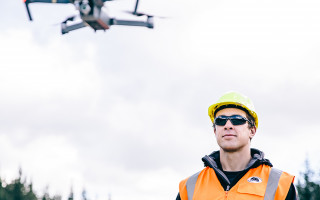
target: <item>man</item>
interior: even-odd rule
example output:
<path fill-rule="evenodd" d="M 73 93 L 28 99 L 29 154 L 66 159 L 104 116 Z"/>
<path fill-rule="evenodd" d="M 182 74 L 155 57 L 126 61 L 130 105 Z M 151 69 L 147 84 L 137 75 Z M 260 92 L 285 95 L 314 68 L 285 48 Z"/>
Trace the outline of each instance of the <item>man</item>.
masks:
<path fill-rule="evenodd" d="M 235 92 L 230 92 L 225 94 L 214 104 L 209 107 L 209 115 L 213 124 L 214 132 L 217 142 L 220 147 L 220 151 L 216 151 L 209 155 L 202 158 L 205 168 L 201 171 L 180 182 L 179 187 L 179 193 L 176 200 L 216 200 L 220 199 L 241 200 L 269 200 L 273 199 L 278 200 L 292 200 L 299 199 L 293 184 L 294 176 L 274 168 L 270 161 L 264 158 L 264 153 L 256 149 L 250 148 L 251 140 L 255 135 L 258 127 L 258 118 L 253 104 L 251 100 L 242 94 Z"/>

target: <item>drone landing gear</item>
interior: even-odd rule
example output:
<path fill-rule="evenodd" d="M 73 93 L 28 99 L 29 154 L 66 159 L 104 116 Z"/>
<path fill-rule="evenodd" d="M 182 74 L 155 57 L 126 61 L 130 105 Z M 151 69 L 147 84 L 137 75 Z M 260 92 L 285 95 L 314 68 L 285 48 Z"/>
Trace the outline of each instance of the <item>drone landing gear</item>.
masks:
<path fill-rule="evenodd" d="M 111 19 L 110 22 L 111 25 L 117 25 L 134 26 L 142 26 L 150 28 L 154 28 L 153 18 L 152 16 L 148 16 L 147 21 L 139 21 L 123 20 Z"/>
<path fill-rule="evenodd" d="M 71 31 L 82 28 L 88 26 L 83 22 L 80 23 L 68 26 L 66 23 L 61 23 L 61 33 L 64 34 L 65 34 Z"/>

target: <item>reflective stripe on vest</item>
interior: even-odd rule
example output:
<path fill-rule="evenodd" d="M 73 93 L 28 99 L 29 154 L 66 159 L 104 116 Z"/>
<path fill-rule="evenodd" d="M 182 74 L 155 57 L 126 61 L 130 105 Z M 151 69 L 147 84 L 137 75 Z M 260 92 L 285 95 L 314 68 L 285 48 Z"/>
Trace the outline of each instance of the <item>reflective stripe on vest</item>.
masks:
<path fill-rule="evenodd" d="M 282 171 L 275 168 L 271 168 L 271 169 L 268 180 L 265 194 L 264 199 L 265 200 L 273 200 L 276 192 Z M 188 200 L 192 200 L 196 183 L 199 175 L 201 171 L 195 174 L 190 177 L 189 178 L 186 183 L 186 187 L 188 196 Z"/>
<path fill-rule="evenodd" d="M 282 171 L 274 168 L 271 168 L 271 169 L 268 180 L 265 195 L 264 200 L 273 200 L 275 196 L 275 195 L 278 185 Z"/>
<path fill-rule="evenodd" d="M 199 172 L 193 175 L 187 180 L 186 187 L 188 196 L 188 200 L 192 200 L 194 192 L 195 186 L 196 183 L 199 175 L 201 171 L 199 171 Z"/>

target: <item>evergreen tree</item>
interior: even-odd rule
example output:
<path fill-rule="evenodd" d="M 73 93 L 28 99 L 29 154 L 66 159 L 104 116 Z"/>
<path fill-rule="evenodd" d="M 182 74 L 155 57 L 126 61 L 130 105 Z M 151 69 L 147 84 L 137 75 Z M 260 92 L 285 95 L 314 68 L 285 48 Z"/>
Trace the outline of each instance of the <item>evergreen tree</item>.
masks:
<path fill-rule="evenodd" d="M 55 195 L 51 198 L 48 191 L 48 185 L 46 188 L 42 197 L 38 198 L 37 195 L 34 191 L 32 182 L 28 184 L 26 180 L 26 178 L 23 178 L 21 169 L 19 169 L 19 174 L 18 178 L 14 179 L 11 183 L 7 184 L 5 180 L 3 180 L 0 176 L 0 200 L 62 200 L 62 197 L 59 195 Z M 71 190 L 69 195 L 68 200 L 74 200 L 74 196 L 73 189 L 71 186 Z M 83 200 L 88 200 L 86 195 L 86 191 L 84 189 L 82 195 Z"/>
<path fill-rule="evenodd" d="M 36 195 L 33 191 L 33 186 L 31 182 L 28 186 L 28 188 L 25 195 L 24 196 L 26 197 L 23 197 L 27 200 L 37 200 L 37 196 Z"/>
<path fill-rule="evenodd" d="M 5 187 L 6 182 L 5 184 L 5 181 L 2 180 L 0 176 L 0 200 L 4 199 L 8 199 L 7 198 L 8 195 Z"/>
<path fill-rule="evenodd" d="M 307 159 L 306 159 L 305 164 L 305 171 L 301 173 L 301 176 L 304 178 L 301 180 L 299 179 L 298 181 L 297 188 L 300 200 L 319 200 L 320 194 L 320 189 L 319 180 L 313 180 L 315 179 L 315 175 L 314 171 L 310 168 L 309 160 Z"/>
<path fill-rule="evenodd" d="M 49 189 L 48 185 L 45 189 L 44 193 L 41 199 L 42 200 L 60 200 L 63 198 L 59 195 L 56 195 L 51 198 L 48 191 Z"/>
<path fill-rule="evenodd" d="M 87 190 L 83 189 L 82 194 L 82 200 L 88 200 L 87 197 L 86 191 Z"/>
<path fill-rule="evenodd" d="M 8 194 L 7 199 L 10 200 L 24 200 L 23 198 L 25 190 L 24 186 L 24 182 L 22 180 L 22 171 L 20 168 L 19 173 L 19 177 L 12 182 L 12 183 L 7 185 L 6 188 L 6 190 Z"/>
<path fill-rule="evenodd" d="M 52 200 L 61 200 L 63 198 L 59 195 L 55 195 Z"/>
<path fill-rule="evenodd" d="M 38 200 L 38 199 L 32 188 L 32 184 L 31 182 L 28 186 L 26 183 L 26 179 L 22 180 L 22 171 L 23 170 L 19 169 L 19 177 L 11 182 L 10 184 L 6 184 L 0 177 L 0 200 Z"/>
<path fill-rule="evenodd" d="M 73 200 L 74 199 L 73 188 L 71 186 L 71 190 L 69 195 L 68 200 Z"/>
<path fill-rule="evenodd" d="M 50 200 L 50 197 L 48 191 L 48 186 L 46 186 L 44 193 L 41 199 L 42 200 Z"/>

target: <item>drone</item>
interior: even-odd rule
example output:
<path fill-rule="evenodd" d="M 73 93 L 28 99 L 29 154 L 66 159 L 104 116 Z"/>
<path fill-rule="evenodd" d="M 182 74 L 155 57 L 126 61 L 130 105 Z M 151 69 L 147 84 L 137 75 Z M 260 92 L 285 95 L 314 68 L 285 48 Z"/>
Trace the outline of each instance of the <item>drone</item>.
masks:
<path fill-rule="evenodd" d="M 139 1 L 140 0 L 136 0 L 134 11 L 129 13 L 136 16 L 147 16 L 146 21 L 121 20 L 109 17 L 108 15 L 102 8 L 107 1 L 113 1 L 111 0 L 23 0 L 26 6 L 26 7 L 30 22 L 33 20 L 30 12 L 29 5 L 31 3 L 53 3 L 68 4 L 70 3 L 74 5 L 79 12 L 82 22 L 70 25 L 67 24 L 68 21 L 74 21 L 77 16 L 68 17 L 65 21 L 61 22 L 61 33 L 64 34 L 74 30 L 89 26 L 95 31 L 100 30 L 106 30 L 110 28 L 110 26 L 115 25 L 134 26 L 138 26 L 150 28 L 154 28 L 153 16 L 142 13 L 137 12 Z"/>

